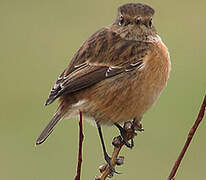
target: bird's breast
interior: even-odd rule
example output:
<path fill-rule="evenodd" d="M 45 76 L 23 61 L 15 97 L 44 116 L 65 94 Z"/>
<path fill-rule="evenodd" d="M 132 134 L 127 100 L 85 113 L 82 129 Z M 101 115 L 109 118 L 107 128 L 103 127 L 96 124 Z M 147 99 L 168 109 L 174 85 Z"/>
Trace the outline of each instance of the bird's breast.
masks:
<path fill-rule="evenodd" d="M 136 89 L 137 89 L 136 93 L 137 101 L 139 101 L 138 106 L 142 106 L 142 110 L 141 108 L 139 114 L 144 114 L 154 103 L 160 95 L 162 91 L 165 87 L 167 83 L 169 77 L 170 69 L 170 59 L 167 47 L 164 44 L 161 40 L 157 42 L 154 42 L 154 47 L 152 51 L 146 56 L 144 61 L 145 65 L 141 72 L 137 78 L 138 83 L 136 85 Z"/>
<path fill-rule="evenodd" d="M 93 117 L 97 121 L 104 124 L 111 124 L 117 122 L 123 122 L 132 119 L 136 117 L 141 117 L 155 102 L 166 85 L 167 81 L 169 77 L 170 65 L 169 53 L 165 45 L 161 42 L 155 42 L 152 49 L 144 59 L 144 65 L 141 69 L 123 73 L 113 77 L 107 79 L 89 88 L 82 93 L 81 98 L 86 99 L 88 103 L 82 108 L 83 113 L 88 114 L 86 115 Z"/>

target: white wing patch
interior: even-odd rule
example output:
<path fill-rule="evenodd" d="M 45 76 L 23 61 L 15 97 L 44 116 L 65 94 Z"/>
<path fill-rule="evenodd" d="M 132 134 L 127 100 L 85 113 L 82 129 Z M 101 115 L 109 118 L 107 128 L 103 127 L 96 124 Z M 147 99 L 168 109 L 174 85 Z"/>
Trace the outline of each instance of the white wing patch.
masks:
<path fill-rule="evenodd" d="M 144 64 L 143 60 L 140 60 L 134 63 L 132 63 L 124 70 L 127 72 L 131 71 L 135 69 L 141 69 L 144 65 Z"/>
<path fill-rule="evenodd" d="M 117 70 L 118 68 L 110 66 L 107 70 L 105 76 L 108 77 L 110 72 L 114 70 L 114 69 Z"/>

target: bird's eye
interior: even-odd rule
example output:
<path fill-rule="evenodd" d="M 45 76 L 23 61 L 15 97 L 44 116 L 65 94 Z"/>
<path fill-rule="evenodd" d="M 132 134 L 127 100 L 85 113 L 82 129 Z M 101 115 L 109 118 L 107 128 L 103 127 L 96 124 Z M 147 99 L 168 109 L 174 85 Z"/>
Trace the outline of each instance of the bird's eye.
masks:
<path fill-rule="evenodd" d="M 119 24 L 120 26 L 124 23 L 124 19 L 122 15 L 119 20 Z"/>
<path fill-rule="evenodd" d="M 149 27 L 152 27 L 152 18 L 149 22 Z"/>
<path fill-rule="evenodd" d="M 135 20 L 136 25 L 137 24 L 140 24 L 141 20 L 140 16 L 139 18 L 138 16 Z"/>

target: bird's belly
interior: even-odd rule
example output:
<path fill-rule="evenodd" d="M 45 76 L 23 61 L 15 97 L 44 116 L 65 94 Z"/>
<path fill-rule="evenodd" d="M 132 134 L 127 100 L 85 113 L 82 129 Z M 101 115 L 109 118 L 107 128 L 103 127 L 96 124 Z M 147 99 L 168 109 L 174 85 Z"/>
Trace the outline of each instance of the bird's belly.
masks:
<path fill-rule="evenodd" d="M 100 83 L 94 87 L 90 89 L 88 97 L 87 102 L 82 109 L 82 110 L 86 116 L 91 117 L 97 121 L 102 124 L 112 124 L 116 122 L 120 123 L 125 121 L 130 120 L 136 117 L 142 117 L 145 112 L 151 107 L 159 96 L 166 83 L 159 82 L 159 80 L 155 81 L 152 83 L 145 83 L 146 79 L 139 79 L 133 78 L 129 79 L 124 77 L 119 79 L 112 83 L 108 82 L 103 85 Z M 146 75 L 143 74 L 139 77 Z"/>

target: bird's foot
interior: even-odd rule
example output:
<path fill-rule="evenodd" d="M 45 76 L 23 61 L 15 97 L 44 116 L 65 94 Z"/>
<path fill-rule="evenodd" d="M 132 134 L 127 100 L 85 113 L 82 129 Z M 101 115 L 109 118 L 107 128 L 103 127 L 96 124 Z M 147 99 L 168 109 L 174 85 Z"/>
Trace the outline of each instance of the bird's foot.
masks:
<path fill-rule="evenodd" d="M 123 141 L 126 146 L 131 149 L 133 148 L 134 144 L 133 138 L 131 139 L 131 143 L 129 143 L 128 138 L 128 133 L 129 131 L 133 131 L 132 127 L 131 129 L 132 126 L 131 125 L 131 121 L 130 124 L 128 124 L 130 122 L 126 123 L 125 122 L 124 127 L 120 126 L 119 124 L 115 123 L 115 125 L 119 130 Z M 130 125 L 129 127 L 128 129 L 128 125 L 129 125 Z"/>
<path fill-rule="evenodd" d="M 114 167 L 113 167 L 111 163 L 111 158 L 107 155 L 109 154 L 105 154 L 104 159 L 105 157 L 105 160 L 107 163 L 109 167 L 110 171 L 110 173 L 108 177 L 111 177 L 109 178 L 113 177 L 114 174 L 120 174 L 120 173 L 116 171 Z"/>

